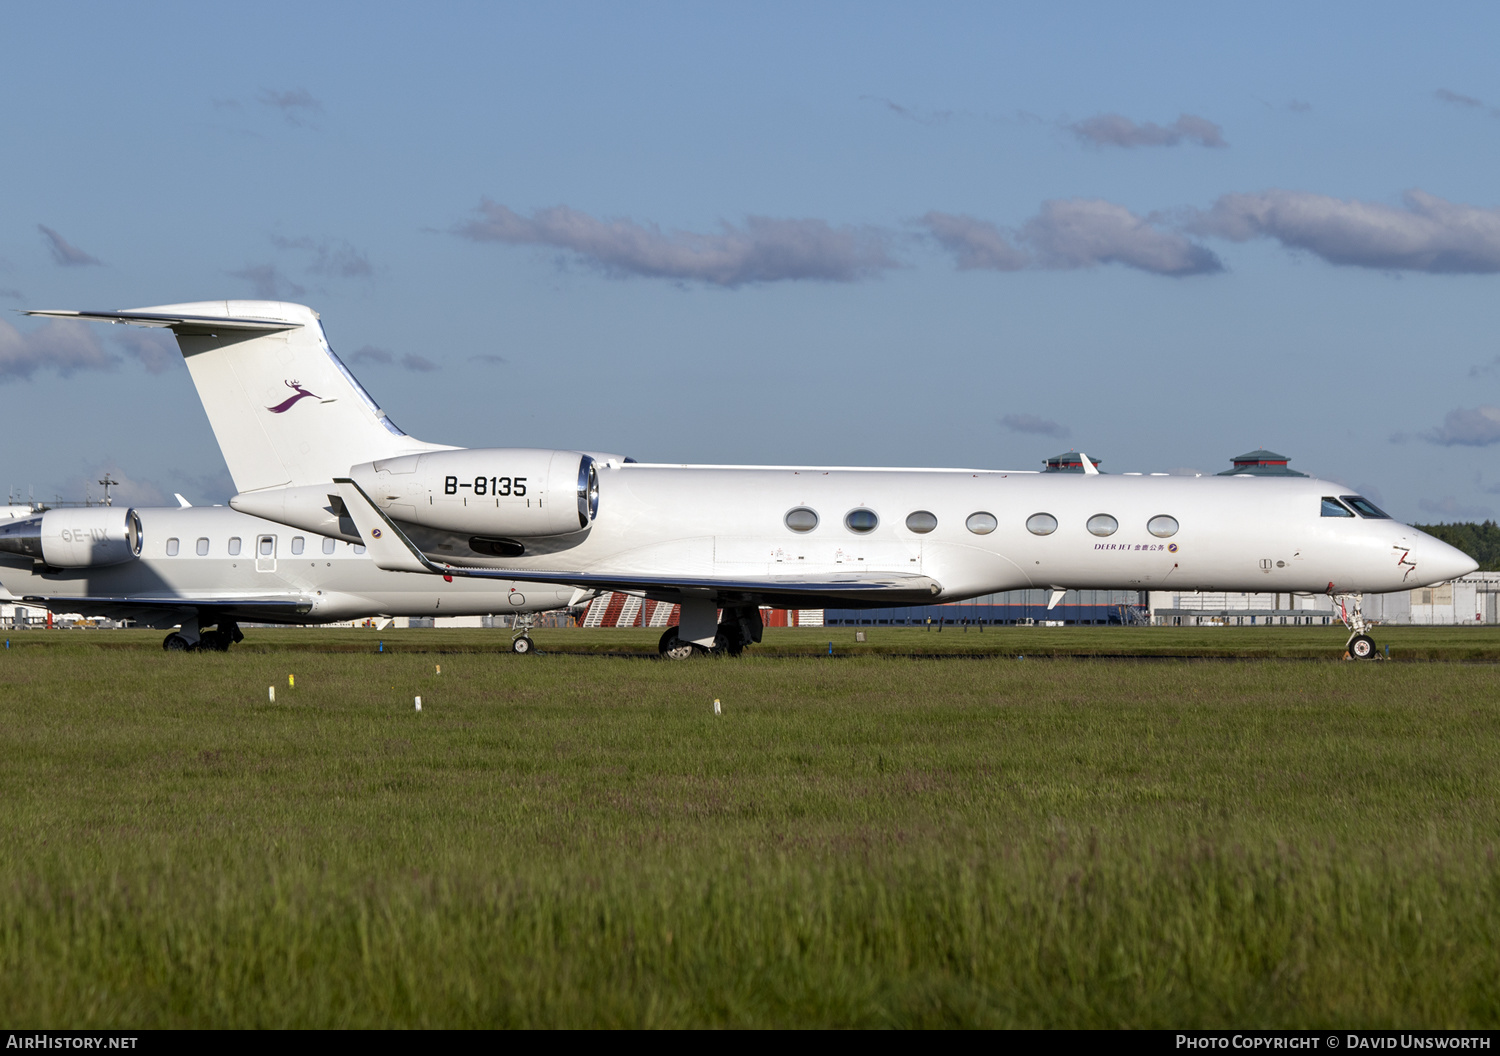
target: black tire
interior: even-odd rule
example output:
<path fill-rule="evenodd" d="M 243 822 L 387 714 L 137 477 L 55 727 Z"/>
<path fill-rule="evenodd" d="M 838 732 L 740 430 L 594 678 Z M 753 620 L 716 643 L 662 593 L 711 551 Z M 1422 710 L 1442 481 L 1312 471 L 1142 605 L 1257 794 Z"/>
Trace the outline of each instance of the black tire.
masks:
<path fill-rule="evenodd" d="M 523 635 L 513 639 L 511 646 L 511 651 L 516 654 L 521 655 L 529 655 L 533 653 L 535 648 L 534 643 L 528 636 Z"/>
<path fill-rule="evenodd" d="M 745 643 L 737 626 L 721 622 L 717 627 L 715 641 L 712 650 L 714 655 L 725 655 L 737 658 L 743 651 Z"/>
<path fill-rule="evenodd" d="M 659 654 L 664 658 L 672 660 L 687 660 L 702 650 L 692 643 L 681 640 L 676 627 L 669 627 L 662 636 L 659 642 Z"/>
<path fill-rule="evenodd" d="M 163 650 L 170 652 L 192 652 L 195 646 L 179 633 L 174 632 L 165 637 L 163 644 Z"/>
<path fill-rule="evenodd" d="M 1350 639 L 1347 648 L 1350 655 L 1355 659 L 1364 660 L 1373 659 L 1377 654 L 1377 648 L 1373 638 L 1367 635 L 1356 635 Z"/>

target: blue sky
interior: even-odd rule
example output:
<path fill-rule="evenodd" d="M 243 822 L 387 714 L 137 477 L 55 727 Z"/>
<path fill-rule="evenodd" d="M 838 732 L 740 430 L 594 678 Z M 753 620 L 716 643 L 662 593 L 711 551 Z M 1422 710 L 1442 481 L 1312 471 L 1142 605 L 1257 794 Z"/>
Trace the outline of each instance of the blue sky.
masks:
<path fill-rule="evenodd" d="M 1500 192 L 1500 80 L 1493 59 L 1500 7 L 1264 4 L 1241 11 L 1195 5 L 754 5 L 9 5 L 0 69 L 0 308 L 115 307 L 268 295 L 317 307 L 334 345 L 397 422 L 420 438 L 466 445 L 561 446 L 620 452 L 643 460 L 1032 467 L 1071 446 L 1103 458 L 1106 471 L 1221 470 L 1233 454 L 1264 445 L 1293 456 L 1293 466 L 1361 488 L 1406 520 L 1468 519 L 1500 512 Z M 47 326 L 6 311 L 0 317 L 5 484 L 72 498 L 108 468 L 131 501 L 224 501 L 232 488 L 179 356 L 123 328 Z"/>

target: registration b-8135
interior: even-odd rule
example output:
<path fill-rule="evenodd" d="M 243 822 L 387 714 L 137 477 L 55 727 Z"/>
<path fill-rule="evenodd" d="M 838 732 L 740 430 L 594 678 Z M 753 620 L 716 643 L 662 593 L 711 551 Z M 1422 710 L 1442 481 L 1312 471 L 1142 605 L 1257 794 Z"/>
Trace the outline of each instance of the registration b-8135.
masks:
<path fill-rule="evenodd" d="M 522 497 L 527 494 L 526 477 L 493 476 L 489 477 L 480 476 L 474 478 L 472 482 L 460 482 L 456 476 L 450 475 L 445 477 L 444 495 L 456 495 L 460 489 L 467 490 L 478 497 L 486 495 Z"/>

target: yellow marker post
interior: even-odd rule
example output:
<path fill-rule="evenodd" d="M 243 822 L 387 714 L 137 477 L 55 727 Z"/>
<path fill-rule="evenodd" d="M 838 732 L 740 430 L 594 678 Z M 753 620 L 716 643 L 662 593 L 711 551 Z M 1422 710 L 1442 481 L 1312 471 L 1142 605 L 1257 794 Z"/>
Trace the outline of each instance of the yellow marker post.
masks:
<path fill-rule="evenodd" d="M 288 684 L 289 688 L 294 687 L 295 683 L 293 674 L 288 674 Z"/>

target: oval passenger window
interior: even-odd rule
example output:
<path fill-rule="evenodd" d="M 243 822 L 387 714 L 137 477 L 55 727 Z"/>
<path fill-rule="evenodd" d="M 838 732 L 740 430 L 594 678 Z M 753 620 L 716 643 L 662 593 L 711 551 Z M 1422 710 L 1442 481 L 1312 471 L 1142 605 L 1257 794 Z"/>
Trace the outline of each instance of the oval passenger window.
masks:
<path fill-rule="evenodd" d="M 238 537 L 231 537 L 228 542 L 228 553 L 232 556 L 236 556 L 240 554 L 241 550 L 241 539 Z"/>
<path fill-rule="evenodd" d="M 167 556 L 177 556 L 179 549 L 179 540 L 176 538 L 169 538 L 166 542 L 166 552 Z"/>
<path fill-rule="evenodd" d="M 209 549 L 209 540 L 206 538 L 199 538 L 196 543 L 196 552 L 198 556 L 207 556 Z"/>
<path fill-rule="evenodd" d="M 986 512 L 977 512 L 970 515 L 966 520 L 966 526 L 969 531 L 975 534 L 989 534 L 995 530 L 998 523 L 996 518 L 993 514 Z"/>
<path fill-rule="evenodd" d="M 1058 527 L 1058 521 L 1053 515 L 1046 513 L 1037 513 L 1028 518 L 1026 522 L 1026 528 L 1033 534 L 1040 536 L 1052 534 Z"/>
<path fill-rule="evenodd" d="M 815 511 L 807 507 L 795 507 L 785 515 L 784 522 L 789 529 L 796 532 L 810 532 L 819 525 L 819 518 Z"/>
<path fill-rule="evenodd" d="M 324 538 L 322 542 L 322 552 L 326 555 L 332 555 L 335 551 L 335 540 L 331 538 Z"/>
<path fill-rule="evenodd" d="M 273 547 L 274 543 L 272 537 L 263 537 L 259 543 L 259 553 L 263 556 L 271 556 L 273 552 Z"/>
<path fill-rule="evenodd" d="M 1113 516 L 1103 513 L 1092 516 L 1087 522 L 1087 528 L 1090 533 L 1100 537 L 1112 535 L 1118 528 L 1118 522 Z"/>
<path fill-rule="evenodd" d="M 862 534 L 870 532 L 878 526 L 878 518 L 874 511 L 864 508 L 857 508 L 849 512 L 843 521 L 850 531 Z"/>
<path fill-rule="evenodd" d="M 1147 527 L 1151 535 L 1161 538 L 1167 538 L 1175 535 L 1179 528 L 1178 520 L 1168 515 L 1157 515 L 1149 520 Z"/>
<path fill-rule="evenodd" d="M 291 546 L 291 552 L 295 555 L 299 555 L 303 553 L 305 545 L 305 541 L 304 537 L 298 536 L 292 539 Z"/>
<path fill-rule="evenodd" d="M 916 511 L 908 515 L 905 522 L 907 529 L 915 533 L 925 534 L 934 530 L 938 523 L 936 516 L 929 511 Z"/>

